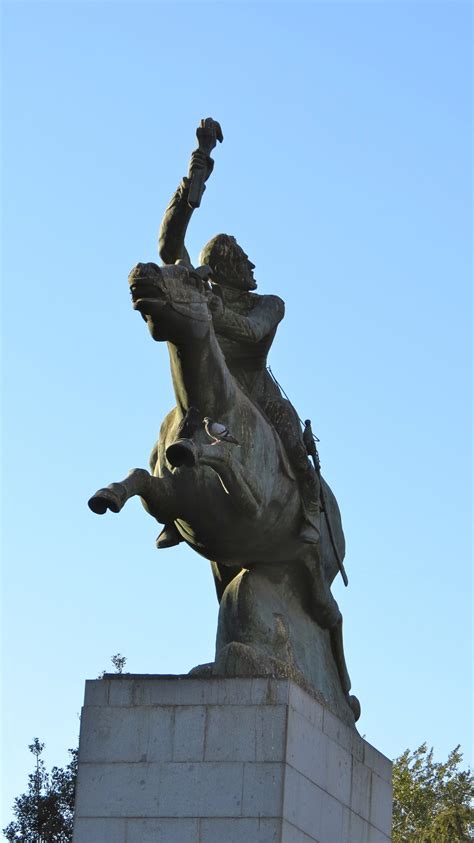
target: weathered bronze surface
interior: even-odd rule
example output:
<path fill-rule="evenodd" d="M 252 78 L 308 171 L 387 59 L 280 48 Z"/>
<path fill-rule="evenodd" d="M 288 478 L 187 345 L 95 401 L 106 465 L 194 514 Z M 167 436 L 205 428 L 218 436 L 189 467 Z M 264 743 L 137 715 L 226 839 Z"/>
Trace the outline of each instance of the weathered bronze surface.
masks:
<path fill-rule="evenodd" d="M 254 266 L 233 237 L 220 233 L 202 249 L 199 267 L 193 268 L 185 247 L 185 234 L 194 209 L 199 206 L 213 163 L 209 153 L 222 137 L 220 125 L 208 117 L 197 130 L 199 146 L 192 154 L 187 177 L 182 180 L 164 213 L 158 245 L 163 265 L 138 263 L 128 276 L 134 310 L 142 315 L 154 340 L 167 343 L 177 406 L 165 417 L 150 462 L 151 472 L 135 468 L 125 479 L 98 491 L 88 502 L 94 513 L 119 512 L 129 498 L 139 494 L 147 511 L 164 526 L 156 542 L 161 549 L 182 541 L 211 561 L 220 606 L 215 663 L 194 669 L 202 675 L 290 676 L 325 701 L 343 719 L 352 726 L 361 712 L 357 699 L 349 694 L 350 684 L 343 653 L 342 616 L 329 587 L 339 571 L 345 577 L 343 562 L 345 546 L 339 509 L 335 497 L 321 475 L 309 420 L 303 436 L 297 413 L 266 369 L 267 356 L 285 309 L 279 296 L 255 294 Z"/>

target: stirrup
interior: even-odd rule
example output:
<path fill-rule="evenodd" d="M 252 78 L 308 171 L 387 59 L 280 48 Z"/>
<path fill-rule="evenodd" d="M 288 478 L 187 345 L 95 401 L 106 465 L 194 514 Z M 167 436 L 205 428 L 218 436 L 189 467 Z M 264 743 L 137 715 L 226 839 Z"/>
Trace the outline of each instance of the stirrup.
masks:
<path fill-rule="evenodd" d="M 314 526 L 310 524 L 305 523 L 300 532 L 299 535 L 300 540 L 304 542 L 310 544 L 318 544 L 320 539 L 320 533 L 318 529 Z"/>

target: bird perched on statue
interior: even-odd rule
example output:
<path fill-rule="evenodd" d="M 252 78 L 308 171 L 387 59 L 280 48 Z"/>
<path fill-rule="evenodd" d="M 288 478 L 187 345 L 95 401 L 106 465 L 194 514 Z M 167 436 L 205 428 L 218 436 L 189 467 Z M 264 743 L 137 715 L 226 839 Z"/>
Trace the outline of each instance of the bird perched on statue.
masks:
<path fill-rule="evenodd" d="M 239 445 L 239 441 L 234 437 L 233 437 L 228 428 L 225 424 L 215 421 L 207 416 L 203 419 L 205 430 L 209 437 L 214 440 L 211 444 L 215 445 L 224 442 Z"/>

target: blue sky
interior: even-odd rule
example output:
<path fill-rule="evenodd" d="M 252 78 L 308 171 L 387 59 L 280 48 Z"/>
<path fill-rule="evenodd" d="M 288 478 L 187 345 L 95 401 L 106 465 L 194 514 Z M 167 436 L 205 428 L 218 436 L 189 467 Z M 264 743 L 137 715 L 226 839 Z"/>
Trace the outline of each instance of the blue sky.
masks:
<path fill-rule="evenodd" d="M 110 666 L 110 655 L 121 651 L 131 672 L 180 673 L 213 658 L 217 605 L 207 563 L 182 546 L 159 554 L 153 547 L 158 528 L 135 500 L 118 516 L 94 517 L 85 504 L 95 489 L 146 463 L 163 416 L 174 405 L 165 347 L 153 343 L 129 301 L 126 275 L 137 261 L 156 260 L 156 233 L 163 210 L 188 161 L 200 117 L 211 115 L 222 123 L 225 140 L 215 152 L 215 170 L 189 231 L 188 249 L 195 260 L 204 242 L 221 230 L 235 235 L 255 262 L 260 292 L 280 294 L 287 307 L 268 361 L 303 418 L 311 417 L 319 438 L 323 472 L 340 502 L 347 543 L 346 567 L 351 587 L 334 586 L 344 617 L 348 665 L 363 711 L 359 731 L 391 758 L 426 740 L 441 758 L 459 742 L 471 761 L 470 375 L 471 171 L 471 6 L 462 2 L 354 3 L 5 2 L 3 6 L 3 604 L 4 631 L 3 690 L 5 823 L 14 796 L 23 791 L 32 760 L 26 747 L 37 734 L 47 744 L 47 763 L 64 764 L 68 747 L 76 745 L 84 681 Z"/>

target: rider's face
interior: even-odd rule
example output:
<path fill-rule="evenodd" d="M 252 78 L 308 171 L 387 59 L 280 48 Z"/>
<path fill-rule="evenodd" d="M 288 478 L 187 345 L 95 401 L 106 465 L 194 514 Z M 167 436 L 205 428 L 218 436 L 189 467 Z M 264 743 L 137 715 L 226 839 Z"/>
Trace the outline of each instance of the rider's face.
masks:
<path fill-rule="evenodd" d="M 221 286 L 236 290 L 246 291 L 253 290 L 257 287 L 253 272 L 255 265 L 249 260 L 248 256 L 233 238 L 223 234 L 219 248 L 209 261 L 214 273 L 214 282 Z M 206 263 L 206 246 L 200 257 L 201 262 Z"/>
<path fill-rule="evenodd" d="M 242 282 L 242 286 L 246 289 L 255 289 L 256 283 L 253 272 L 255 265 L 249 260 L 248 256 L 240 246 L 237 246 L 236 253 L 236 262 L 238 265 L 238 273 Z"/>

